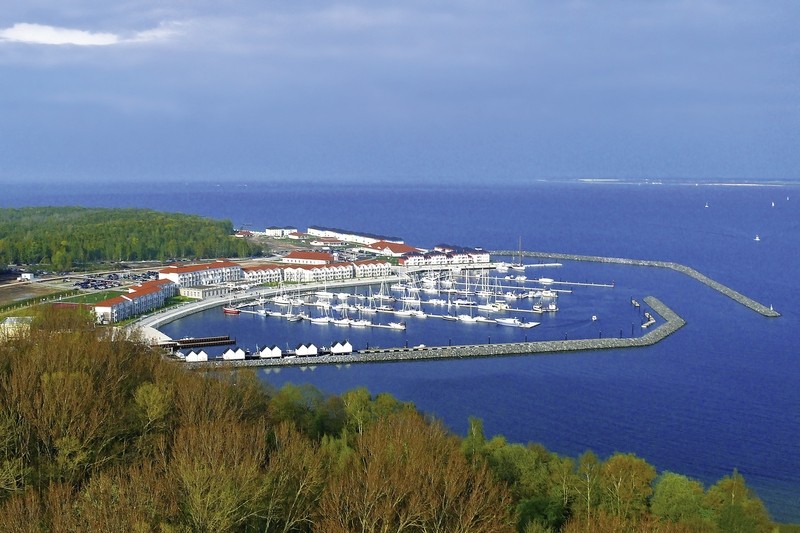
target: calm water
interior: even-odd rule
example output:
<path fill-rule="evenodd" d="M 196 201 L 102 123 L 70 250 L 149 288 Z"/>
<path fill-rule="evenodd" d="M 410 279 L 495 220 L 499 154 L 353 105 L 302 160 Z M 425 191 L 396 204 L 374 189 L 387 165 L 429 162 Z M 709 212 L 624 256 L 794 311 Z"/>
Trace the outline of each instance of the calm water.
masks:
<path fill-rule="evenodd" d="M 687 319 L 687 327 L 658 345 L 643 349 L 546 356 L 363 365 L 263 372 L 264 379 L 276 385 L 307 382 L 334 394 L 362 385 L 374 392 L 387 391 L 442 419 L 457 432 L 465 432 L 468 415 L 483 418 L 487 434 L 502 433 L 514 442 L 537 441 L 558 452 L 577 456 L 589 447 L 602 456 L 618 451 L 635 452 L 659 468 L 688 474 L 708 483 L 738 468 L 779 520 L 800 521 L 800 378 L 797 258 L 800 254 L 800 187 L 740 187 L 686 184 L 659 185 L 538 182 L 527 187 L 377 186 L 199 184 L 79 186 L 37 188 L 7 187 L 0 206 L 43 205 L 128 206 L 196 213 L 261 228 L 271 225 L 323 225 L 401 236 L 411 244 L 428 247 L 441 242 L 515 250 L 521 237 L 525 249 L 679 261 L 784 313 L 780 319 L 765 319 L 706 287 L 676 273 L 635 267 L 566 263 L 559 269 L 528 270 L 528 275 L 576 281 L 616 282 L 613 289 L 581 288 L 561 297 L 557 316 L 542 318 L 543 325 L 528 331 L 482 325 L 454 325 L 440 321 L 409 324 L 408 332 L 335 330 L 308 324 L 292 328 L 284 322 L 245 315 L 226 317 L 217 311 L 191 317 L 163 328 L 169 335 L 232 333 L 243 346 L 310 341 L 326 345 L 345 336 L 357 345 L 400 345 L 404 343 L 499 342 L 517 337 L 550 338 L 628 335 L 639 317 L 627 302 L 631 296 L 655 295 Z"/>

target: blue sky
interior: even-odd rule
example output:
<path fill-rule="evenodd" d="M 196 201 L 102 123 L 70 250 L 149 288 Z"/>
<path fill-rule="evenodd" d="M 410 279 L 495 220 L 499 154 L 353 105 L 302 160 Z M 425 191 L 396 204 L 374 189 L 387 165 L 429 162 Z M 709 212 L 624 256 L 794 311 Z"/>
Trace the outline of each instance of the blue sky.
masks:
<path fill-rule="evenodd" d="M 800 180 L 800 1 L 501 1 L 495 0 L 372 2 L 149 0 L 25 0 L 0 9 L 0 181 L 37 179 L 256 180 L 526 181 L 547 178 L 700 178 Z"/>

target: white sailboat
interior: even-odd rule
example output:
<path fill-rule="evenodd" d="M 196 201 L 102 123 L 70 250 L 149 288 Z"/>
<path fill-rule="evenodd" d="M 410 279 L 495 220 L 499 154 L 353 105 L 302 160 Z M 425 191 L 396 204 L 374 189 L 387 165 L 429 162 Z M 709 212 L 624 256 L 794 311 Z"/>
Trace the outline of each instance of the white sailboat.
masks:
<path fill-rule="evenodd" d="M 517 271 L 525 271 L 525 265 L 523 262 L 522 254 L 521 237 L 519 239 L 519 254 L 518 261 L 511 264 L 510 268 Z"/>

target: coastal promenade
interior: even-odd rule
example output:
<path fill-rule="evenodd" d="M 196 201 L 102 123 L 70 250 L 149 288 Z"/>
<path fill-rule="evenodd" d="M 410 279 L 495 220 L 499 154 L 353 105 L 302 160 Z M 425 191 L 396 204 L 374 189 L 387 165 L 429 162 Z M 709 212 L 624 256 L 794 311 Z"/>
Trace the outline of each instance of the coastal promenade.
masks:
<path fill-rule="evenodd" d="M 180 363 L 189 368 L 196 369 L 259 367 L 311 366 L 322 364 L 331 364 L 338 365 L 356 363 L 408 361 L 439 359 L 455 359 L 517 355 L 546 354 L 564 352 L 590 351 L 648 346 L 659 342 L 685 325 L 685 320 L 655 297 L 649 296 L 643 299 L 665 322 L 640 337 L 624 338 L 607 338 L 549 341 L 449 346 L 422 346 L 405 348 L 372 349 L 344 355 L 325 355 L 309 357 L 292 357 L 200 362 L 192 363 Z"/>
<path fill-rule="evenodd" d="M 750 309 L 766 317 L 774 318 L 781 317 L 780 313 L 714 280 L 692 268 L 675 262 L 644 260 L 598 256 L 580 255 L 557 253 L 535 252 L 522 252 L 522 256 L 543 259 L 551 259 L 605 263 L 622 264 L 626 265 L 665 268 L 677 271 L 690 277 L 706 285 Z M 520 255 L 520 251 L 492 251 L 491 255 L 504 256 Z"/>

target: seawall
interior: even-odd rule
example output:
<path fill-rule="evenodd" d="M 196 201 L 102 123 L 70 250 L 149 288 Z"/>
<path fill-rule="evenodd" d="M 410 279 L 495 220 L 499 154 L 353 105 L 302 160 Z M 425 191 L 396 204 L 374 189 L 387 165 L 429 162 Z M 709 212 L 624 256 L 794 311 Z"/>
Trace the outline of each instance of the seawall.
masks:
<path fill-rule="evenodd" d="M 766 317 L 772 318 L 782 316 L 778 312 L 714 280 L 692 268 L 675 262 L 633 259 L 557 253 L 537 252 L 522 252 L 522 256 L 535 258 L 608 263 L 672 269 L 688 276 L 706 285 L 750 309 Z M 519 255 L 519 251 L 492 251 L 491 255 L 508 256 Z"/>
<path fill-rule="evenodd" d="M 220 360 L 194 363 L 181 363 L 192 369 L 259 367 L 310 366 L 322 364 L 343 364 L 377 362 L 411 361 L 437 359 L 458 359 L 476 357 L 492 357 L 514 355 L 522 355 L 640 347 L 652 345 L 662 340 L 685 325 L 685 320 L 655 297 L 649 296 L 643 299 L 665 322 L 640 337 L 626 338 L 609 338 L 566 340 L 470 345 L 379 349 L 366 350 L 351 354 L 304 357 L 224 361 Z"/>

